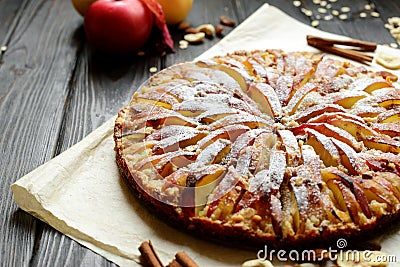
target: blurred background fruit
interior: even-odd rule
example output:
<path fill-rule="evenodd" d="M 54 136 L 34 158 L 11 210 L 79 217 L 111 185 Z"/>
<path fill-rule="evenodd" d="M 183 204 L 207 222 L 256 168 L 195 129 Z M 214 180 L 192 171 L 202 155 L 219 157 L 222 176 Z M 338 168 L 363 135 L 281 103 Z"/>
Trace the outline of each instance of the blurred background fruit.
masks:
<path fill-rule="evenodd" d="M 122 54 L 134 52 L 143 47 L 149 39 L 154 23 L 154 15 L 146 5 L 140 0 L 97 0 L 90 6 L 85 15 L 84 22 L 85 33 L 90 44 L 98 50 L 109 53 L 118 54 Z"/>
<path fill-rule="evenodd" d="M 96 1 L 97 0 L 71 0 L 74 7 L 78 12 L 80 14 L 83 16 L 84 16 L 87 10 L 92 3 Z"/>
<path fill-rule="evenodd" d="M 189 13 L 192 7 L 193 1 L 194 0 L 157 0 L 155 1 L 159 2 L 163 9 L 166 21 L 168 25 L 174 25 L 184 20 Z"/>

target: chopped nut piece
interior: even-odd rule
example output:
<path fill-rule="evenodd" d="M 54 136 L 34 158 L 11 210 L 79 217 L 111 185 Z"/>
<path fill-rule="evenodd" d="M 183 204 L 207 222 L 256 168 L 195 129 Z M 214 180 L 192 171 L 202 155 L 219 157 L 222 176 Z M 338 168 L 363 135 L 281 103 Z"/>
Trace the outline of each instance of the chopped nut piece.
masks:
<path fill-rule="evenodd" d="M 152 67 L 148 70 L 152 73 L 158 72 L 157 71 L 157 67 Z"/>
<path fill-rule="evenodd" d="M 215 32 L 216 36 L 220 37 L 223 35 L 222 31 L 223 33 L 224 27 L 222 25 L 218 24 L 216 25 L 215 26 Z"/>
<path fill-rule="evenodd" d="M 318 12 L 323 14 L 327 13 L 327 9 L 323 8 L 318 8 L 317 10 Z"/>
<path fill-rule="evenodd" d="M 367 17 L 367 13 L 363 12 L 362 12 L 359 14 L 360 18 L 366 18 Z"/>
<path fill-rule="evenodd" d="M 185 33 L 190 34 L 194 34 L 200 32 L 195 28 L 190 27 L 186 29 L 185 28 Z"/>
<path fill-rule="evenodd" d="M 371 10 L 371 5 L 370 4 L 366 4 L 364 7 L 365 10 Z"/>
<path fill-rule="evenodd" d="M 340 10 L 342 10 L 340 11 L 346 13 L 351 11 L 350 7 L 349 7 L 344 6 L 343 8 L 342 6 Z"/>
<path fill-rule="evenodd" d="M 203 32 L 197 32 L 199 33 L 187 34 L 184 36 L 184 40 L 188 41 L 190 43 L 194 43 L 201 42 L 205 37 L 205 33 Z"/>
<path fill-rule="evenodd" d="M 297 7 L 301 6 L 301 1 L 295 0 L 294 2 L 293 0 L 293 4 L 296 8 Z"/>
<path fill-rule="evenodd" d="M 213 36 L 215 33 L 215 29 L 213 25 L 211 24 L 204 24 L 202 25 L 201 25 L 196 28 L 199 32 L 203 32 L 208 36 Z"/>
<path fill-rule="evenodd" d="M 187 48 L 189 43 L 187 42 L 189 41 L 184 40 L 180 40 L 179 43 L 179 48 L 182 49 L 186 49 Z"/>
<path fill-rule="evenodd" d="M 349 17 L 348 16 L 347 14 L 340 14 L 339 17 L 339 19 L 344 20 L 345 20 Z"/>
<path fill-rule="evenodd" d="M 319 25 L 319 21 L 317 20 L 315 20 L 311 22 L 311 26 L 316 27 Z"/>
<path fill-rule="evenodd" d="M 230 18 L 228 16 L 222 15 L 224 16 L 220 16 L 220 23 L 223 25 L 231 27 L 235 26 L 236 23 Z"/>
<path fill-rule="evenodd" d="M 339 11 L 337 10 L 332 10 L 332 15 L 337 16 L 339 15 Z"/>
<path fill-rule="evenodd" d="M 331 15 L 326 15 L 328 16 L 324 16 L 324 20 L 328 21 L 333 19 L 333 16 Z"/>
<path fill-rule="evenodd" d="M 379 13 L 374 11 L 375 12 L 371 12 L 371 16 L 374 17 L 378 18 L 379 16 L 380 18 L 380 14 Z"/>

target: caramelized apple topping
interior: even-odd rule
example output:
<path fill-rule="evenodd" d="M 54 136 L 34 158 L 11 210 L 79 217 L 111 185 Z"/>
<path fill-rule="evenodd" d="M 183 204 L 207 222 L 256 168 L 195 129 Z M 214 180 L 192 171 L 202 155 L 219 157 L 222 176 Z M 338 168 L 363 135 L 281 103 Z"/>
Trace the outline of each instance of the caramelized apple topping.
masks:
<path fill-rule="evenodd" d="M 380 222 L 390 220 L 400 214 L 400 91 L 395 74 L 382 71 L 374 72 L 360 66 L 307 52 L 286 52 L 279 50 L 258 50 L 254 51 L 240 51 L 206 60 L 176 64 L 154 75 L 134 95 L 129 105 L 120 112 L 116 121 L 114 138 L 116 143 L 117 162 L 123 174 L 145 200 L 178 224 L 226 240 L 234 239 L 282 247 L 286 244 L 294 245 L 329 241 L 330 236 L 351 236 L 378 226 Z"/>

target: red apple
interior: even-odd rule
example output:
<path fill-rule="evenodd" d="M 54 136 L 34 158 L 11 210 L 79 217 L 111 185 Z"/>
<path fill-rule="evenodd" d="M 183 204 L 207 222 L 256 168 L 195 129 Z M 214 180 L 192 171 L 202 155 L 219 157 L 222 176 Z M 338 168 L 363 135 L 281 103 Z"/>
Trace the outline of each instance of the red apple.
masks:
<path fill-rule="evenodd" d="M 145 45 L 149 38 L 154 24 L 154 16 L 150 9 L 140 0 L 99 0 L 91 4 L 85 15 L 84 22 L 85 33 L 90 44 L 95 48 L 104 52 L 119 54 L 123 54 L 136 51 Z"/>

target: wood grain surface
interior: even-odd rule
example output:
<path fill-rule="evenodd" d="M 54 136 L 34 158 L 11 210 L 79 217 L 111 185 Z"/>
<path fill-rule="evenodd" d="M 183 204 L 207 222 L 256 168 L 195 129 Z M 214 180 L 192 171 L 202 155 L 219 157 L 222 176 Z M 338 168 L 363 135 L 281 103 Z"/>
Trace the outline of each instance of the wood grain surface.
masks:
<path fill-rule="evenodd" d="M 73 8 L 69 0 L 0 0 L 0 45 L 8 47 L 0 61 L 0 188 L 1 195 L 0 212 L 0 266 L 113 266 L 114 264 L 61 234 L 36 218 L 18 209 L 12 198 L 10 186 L 16 180 L 70 147 L 117 113 L 123 105 L 127 103 L 135 89 L 151 75 L 149 69 L 155 66 L 159 70 L 178 62 L 191 60 L 218 42 L 220 38 L 207 39 L 198 45 L 190 45 L 185 51 L 177 48 L 175 52 L 163 56 L 150 53 L 141 57 L 133 55 L 124 59 L 113 59 L 99 54 L 92 50 L 86 41 L 83 26 L 83 19 Z M 216 1 L 196 0 L 188 19 L 194 26 L 206 23 L 219 23 L 219 15 L 228 15 L 238 24 L 244 20 L 261 5 L 267 2 L 300 21 L 309 25 L 313 20 L 319 20 L 319 29 L 359 39 L 385 44 L 396 42 L 384 26 L 388 18 L 400 15 L 400 1 L 370 1 L 362 0 L 327 2 L 332 5 L 331 10 L 350 4 L 349 18 L 344 20 L 334 17 L 329 21 L 318 17 L 318 6 L 311 0 L 302 0 L 300 7 L 295 7 L 292 0 L 220 0 Z M 365 11 L 365 5 L 372 5 L 372 11 L 380 13 L 379 17 L 370 16 L 370 9 L 367 18 L 360 18 L 359 13 Z M 175 29 L 170 29 L 176 42 L 182 39 L 183 33 Z M 314 12 L 310 17 L 301 11 L 302 7 Z M 224 34 L 228 33 L 233 29 L 225 27 Z"/>

